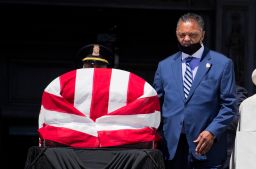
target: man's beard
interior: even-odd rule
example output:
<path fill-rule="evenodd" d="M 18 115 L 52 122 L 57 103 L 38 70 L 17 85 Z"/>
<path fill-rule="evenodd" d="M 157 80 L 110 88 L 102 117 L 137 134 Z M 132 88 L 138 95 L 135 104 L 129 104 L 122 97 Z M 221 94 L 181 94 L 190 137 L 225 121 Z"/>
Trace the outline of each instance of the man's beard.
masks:
<path fill-rule="evenodd" d="M 178 42 L 178 47 L 180 50 L 181 51 L 189 55 L 192 55 L 193 54 L 201 48 L 201 44 L 199 41 L 198 43 L 192 44 L 188 46 L 183 46 L 179 43 Z"/>

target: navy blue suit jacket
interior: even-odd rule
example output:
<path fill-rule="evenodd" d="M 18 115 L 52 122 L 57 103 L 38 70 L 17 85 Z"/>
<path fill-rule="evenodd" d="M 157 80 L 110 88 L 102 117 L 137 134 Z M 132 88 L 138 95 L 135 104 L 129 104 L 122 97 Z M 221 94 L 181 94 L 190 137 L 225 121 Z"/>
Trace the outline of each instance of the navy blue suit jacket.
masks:
<path fill-rule="evenodd" d="M 233 66 L 233 62 L 228 58 L 221 54 L 205 48 L 195 77 L 188 98 L 185 100 L 183 88 L 181 52 L 179 52 L 159 62 L 155 76 L 153 85 L 160 97 L 163 97 L 162 113 L 163 135 L 167 148 L 167 157 L 170 161 L 174 157 L 179 139 L 182 129 L 182 125 L 184 125 L 190 153 L 197 159 L 206 159 L 216 161 L 225 161 L 227 149 L 226 140 L 226 128 L 233 118 L 235 113 L 236 98 L 235 97 L 235 78 Z M 204 130 L 210 131 L 216 137 L 213 145 L 210 151 L 204 155 L 200 156 L 195 154 L 196 144 L 193 142 L 199 135 Z"/>

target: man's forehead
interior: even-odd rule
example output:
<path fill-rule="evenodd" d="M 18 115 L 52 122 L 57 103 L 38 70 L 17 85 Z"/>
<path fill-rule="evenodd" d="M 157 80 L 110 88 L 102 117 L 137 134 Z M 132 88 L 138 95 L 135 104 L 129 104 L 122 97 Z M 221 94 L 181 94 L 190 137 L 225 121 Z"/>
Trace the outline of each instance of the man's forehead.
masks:
<path fill-rule="evenodd" d="M 192 24 L 194 24 L 192 23 L 196 21 L 191 22 L 193 21 L 189 20 L 181 23 L 185 26 L 190 26 Z"/>
<path fill-rule="evenodd" d="M 200 31 L 201 33 L 202 29 L 198 23 L 197 21 L 193 20 L 188 20 L 186 21 L 180 21 L 178 25 L 177 26 L 176 32 L 177 31 L 185 30 L 194 31 Z"/>

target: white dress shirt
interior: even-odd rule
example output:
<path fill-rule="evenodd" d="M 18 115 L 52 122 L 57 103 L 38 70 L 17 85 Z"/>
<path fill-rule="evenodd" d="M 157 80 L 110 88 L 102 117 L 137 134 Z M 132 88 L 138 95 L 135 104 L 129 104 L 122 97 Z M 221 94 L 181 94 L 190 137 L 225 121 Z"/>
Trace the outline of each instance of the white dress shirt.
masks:
<path fill-rule="evenodd" d="M 184 77 L 186 68 L 186 62 L 185 60 L 186 58 L 191 56 L 199 59 L 200 60 L 202 56 L 204 49 L 203 43 L 202 45 L 201 43 L 201 48 L 192 55 L 188 55 L 188 54 L 182 52 L 182 76 L 184 81 Z M 192 69 L 193 79 L 194 81 L 194 78 L 197 72 L 198 66 L 198 64 L 194 69 Z"/>

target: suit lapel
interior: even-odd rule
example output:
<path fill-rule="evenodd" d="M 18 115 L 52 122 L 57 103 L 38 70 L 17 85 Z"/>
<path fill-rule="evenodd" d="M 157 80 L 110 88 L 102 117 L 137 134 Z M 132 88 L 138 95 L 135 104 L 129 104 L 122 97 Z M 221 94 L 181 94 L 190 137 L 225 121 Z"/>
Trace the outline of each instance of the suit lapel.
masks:
<path fill-rule="evenodd" d="M 189 95 L 186 100 L 185 102 L 186 102 L 190 99 L 193 94 L 195 90 L 198 86 L 200 83 L 202 79 L 210 69 L 212 65 L 211 58 L 211 56 L 207 53 L 209 53 L 209 49 L 205 48 L 205 50 L 204 51 L 200 62 L 199 65 L 196 75 L 192 84 L 192 86 L 190 90 Z"/>
<path fill-rule="evenodd" d="M 179 91 L 181 100 L 185 101 L 184 100 L 184 94 L 183 85 L 182 70 L 181 53 L 182 52 L 178 52 L 176 56 L 174 57 L 174 61 L 172 65 L 171 66 L 172 72 L 173 78 L 174 76 L 173 80 L 177 81 L 175 82 L 176 86 L 176 89 Z"/>

